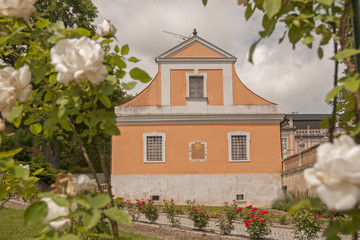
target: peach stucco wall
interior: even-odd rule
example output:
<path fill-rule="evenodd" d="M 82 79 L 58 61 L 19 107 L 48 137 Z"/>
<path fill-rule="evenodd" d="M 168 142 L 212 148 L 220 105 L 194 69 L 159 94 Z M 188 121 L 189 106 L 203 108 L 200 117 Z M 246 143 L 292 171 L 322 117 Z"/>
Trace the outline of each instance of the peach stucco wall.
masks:
<path fill-rule="evenodd" d="M 171 106 L 185 106 L 186 104 L 187 89 L 186 88 L 186 73 L 193 73 L 194 69 L 171 69 L 170 72 L 170 78 Z M 200 69 L 199 72 L 207 74 L 207 89 L 208 105 L 223 105 L 223 73 L 221 69 Z"/>
<path fill-rule="evenodd" d="M 235 68 L 233 64 L 232 66 L 233 86 L 233 104 L 236 105 L 276 105 L 262 98 L 254 93 L 245 86 L 240 80 L 235 71 Z"/>
<path fill-rule="evenodd" d="M 112 175 L 123 174 L 227 174 L 250 173 L 281 173 L 280 136 L 279 123 L 269 124 L 215 124 L 193 125 L 156 125 L 144 126 L 140 125 L 132 126 L 118 126 L 121 132 L 121 136 L 114 136 L 112 140 Z M 166 158 L 166 163 L 143 163 L 143 133 L 148 133 L 150 132 L 157 132 L 166 133 Z M 240 131 L 250 132 L 251 143 L 250 144 L 250 162 L 228 162 L 228 145 L 227 132 Z M 189 141 L 200 140 L 207 142 L 207 160 L 203 162 L 191 162 L 189 159 Z"/>
<path fill-rule="evenodd" d="M 194 71 L 193 70 L 173 69 L 171 70 L 170 71 L 170 84 L 171 100 L 170 104 L 173 106 L 178 106 L 180 105 L 185 106 L 186 104 L 186 73 L 189 72 L 189 73 Z"/>
<path fill-rule="evenodd" d="M 149 85 L 141 92 L 135 97 L 129 101 L 122 105 L 123 106 L 160 106 L 161 104 L 161 64 L 159 64 L 158 67 L 158 73 Z"/>
<path fill-rule="evenodd" d="M 209 69 L 205 70 L 198 70 L 201 72 L 206 72 L 207 74 L 207 89 L 208 105 L 223 105 L 223 73 L 222 69 Z"/>
<path fill-rule="evenodd" d="M 222 58 L 222 56 L 218 55 L 218 54 L 210 50 L 206 47 L 198 43 L 195 43 L 190 46 L 172 56 L 172 58 Z"/>

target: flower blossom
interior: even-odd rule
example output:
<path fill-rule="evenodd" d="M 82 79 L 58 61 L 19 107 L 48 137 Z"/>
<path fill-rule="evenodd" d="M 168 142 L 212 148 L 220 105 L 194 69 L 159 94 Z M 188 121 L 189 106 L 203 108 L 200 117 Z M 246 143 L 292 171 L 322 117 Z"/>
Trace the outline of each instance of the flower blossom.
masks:
<path fill-rule="evenodd" d="M 111 24 L 111 21 L 107 19 L 104 19 L 102 24 L 100 25 L 99 26 L 101 33 L 99 33 L 103 36 L 114 36 L 116 34 L 117 30 L 113 24 Z"/>
<path fill-rule="evenodd" d="M 35 7 L 32 5 L 34 4 L 36 0 L 0 0 L 0 14 L 1 14 L 8 17 L 22 18 L 27 22 L 29 22 L 29 18 L 32 13 L 36 11 Z"/>
<path fill-rule="evenodd" d="M 4 131 L 6 127 L 5 125 L 5 121 L 1 118 L 0 119 L 0 132 Z"/>
<path fill-rule="evenodd" d="M 87 80 L 94 84 L 98 84 L 104 80 L 108 73 L 107 68 L 103 65 L 104 53 L 100 45 L 94 41 L 86 37 L 82 37 L 78 39 L 63 39 L 57 42 L 57 44 L 50 50 L 51 62 L 57 72 L 57 81 L 63 84 L 66 84 L 73 80 L 76 83 L 80 83 Z"/>
<path fill-rule="evenodd" d="M 343 135 L 339 138 L 334 140 L 334 143 L 325 143 L 319 146 L 316 153 L 317 161 L 313 167 L 305 170 L 304 175 L 305 180 L 309 183 L 309 185 L 316 188 L 317 193 L 320 198 L 329 208 L 341 211 L 353 208 L 358 202 L 360 194 L 360 146 L 356 144 L 350 136 L 346 135 Z"/>
<path fill-rule="evenodd" d="M 23 102 L 27 100 L 31 93 L 32 87 L 30 83 L 31 78 L 31 74 L 28 66 L 26 65 L 18 70 L 12 67 L 7 67 L 0 70 L 0 109 L 2 116 L 6 118 L 9 113 L 14 105 L 16 100 Z"/>

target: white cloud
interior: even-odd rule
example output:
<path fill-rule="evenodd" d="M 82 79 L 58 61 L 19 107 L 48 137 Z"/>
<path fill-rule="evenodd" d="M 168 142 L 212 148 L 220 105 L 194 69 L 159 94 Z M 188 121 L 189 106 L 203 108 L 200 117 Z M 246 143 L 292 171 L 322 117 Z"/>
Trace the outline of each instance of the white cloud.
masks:
<path fill-rule="evenodd" d="M 309 50 L 305 47 L 299 45 L 294 51 L 289 43 L 277 44 L 280 34 L 260 43 L 255 53 L 255 64 L 253 65 L 247 62 L 247 53 L 250 46 L 258 37 L 258 33 L 261 29 L 261 14 L 256 13 L 250 21 L 245 21 L 245 8 L 237 5 L 236 1 L 210 0 L 205 8 L 200 0 L 154 0 L 150 1 L 140 0 L 114 0 L 110 1 L 92 0 L 100 12 L 96 23 L 101 23 L 104 18 L 109 18 L 118 30 L 117 37 L 121 45 L 128 43 L 130 47 L 130 54 L 142 59 L 137 66 L 147 71 L 154 78 L 158 69 L 154 58 L 171 48 L 180 43 L 180 39 L 175 38 L 171 35 L 163 32 L 164 30 L 187 36 L 192 35 L 193 28 L 197 28 L 199 36 L 237 57 L 236 70 L 240 78 L 248 88 L 263 97 L 278 104 L 280 112 L 289 113 L 296 110 L 302 113 L 326 113 L 331 111 L 324 100 L 327 92 L 331 89 L 331 85 L 333 73 L 331 60 L 318 60 L 315 49 Z M 139 93 L 146 85 L 139 83 L 133 92 Z M 326 48 L 324 59 L 330 57 L 331 48 Z"/>

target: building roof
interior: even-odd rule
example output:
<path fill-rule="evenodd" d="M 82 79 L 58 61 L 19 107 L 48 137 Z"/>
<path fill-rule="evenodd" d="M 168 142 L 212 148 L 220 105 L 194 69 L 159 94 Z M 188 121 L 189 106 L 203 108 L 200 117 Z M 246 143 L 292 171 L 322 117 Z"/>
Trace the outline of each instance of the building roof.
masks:
<path fill-rule="evenodd" d="M 308 129 L 306 128 L 315 129 L 321 129 L 320 124 L 322 120 L 332 115 L 330 114 L 287 114 L 285 117 L 286 121 L 289 121 L 291 118 L 293 122 L 293 126 L 297 129 Z M 290 125 L 287 125 L 282 128 L 284 129 L 288 129 L 286 128 Z"/>

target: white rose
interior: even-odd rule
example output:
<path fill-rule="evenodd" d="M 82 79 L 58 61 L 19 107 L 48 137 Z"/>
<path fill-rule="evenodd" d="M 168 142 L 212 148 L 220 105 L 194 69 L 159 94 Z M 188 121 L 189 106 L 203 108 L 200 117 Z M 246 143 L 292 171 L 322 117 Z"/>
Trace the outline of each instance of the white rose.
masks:
<path fill-rule="evenodd" d="M 104 19 L 102 24 L 100 25 L 99 26 L 101 33 L 101 35 L 106 36 L 110 35 L 114 36 L 116 34 L 117 30 L 113 24 L 111 24 L 111 21 L 107 19 Z"/>
<path fill-rule="evenodd" d="M 5 16 L 18 18 L 22 18 L 26 21 L 28 22 L 31 14 L 36 11 L 35 7 L 32 5 L 34 4 L 36 0 L 0 0 L 0 13 L 4 15 Z"/>
<path fill-rule="evenodd" d="M 46 223 L 50 221 L 49 225 L 51 228 L 56 229 L 63 227 L 65 228 L 68 223 L 70 223 L 70 219 L 60 219 L 53 221 L 50 220 L 52 220 L 59 217 L 63 217 L 68 216 L 70 212 L 69 208 L 65 207 L 58 206 L 51 198 L 47 197 L 41 199 L 41 201 L 45 202 L 46 203 L 48 208 L 48 212 L 44 220 L 43 219 L 43 223 Z"/>
<path fill-rule="evenodd" d="M 337 210 L 341 211 L 353 208 L 358 202 L 360 194 L 360 146 L 356 144 L 350 136 L 346 135 L 342 135 L 339 139 L 334 139 L 334 144 L 328 143 L 321 144 L 318 148 L 316 153 L 317 161 L 313 168 L 306 169 L 304 172 L 304 178 L 311 186 L 316 188 L 317 193 L 321 200 L 327 205 L 329 209 Z"/>
<path fill-rule="evenodd" d="M 32 87 L 30 83 L 31 78 L 31 74 L 28 66 L 26 65 L 18 70 L 14 69 L 16 68 L 8 67 L 0 70 L 0 110 L 3 117 L 6 117 L 9 113 L 14 105 L 16 100 L 23 102 L 29 97 L 31 93 Z"/>
<path fill-rule="evenodd" d="M 58 73 L 57 76 L 57 81 L 63 84 L 67 84 L 71 81 L 78 83 L 88 80 L 93 84 L 97 84 L 104 80 L 108 73 L 106 68 L 103 64 L 104 57 L 104 53 L 100 45 L 94 41 L 86 37 L 83 37 L 78 39 L 63 39 L 57 42 L 57 44 L 50 50 L 51 59 L 51 63 L 55 68 Z"/>
<path fill-rule="evenodd" d="M 90 179 L 90 177 L 84 174 L 82 174 L 77 177 L 78 178 L 73 178 L 72 183 L 74 187 L 75 194 L 76 194 L 85 190 L 89 190 L 96 189 L 97 185 L 96 181 L 94 179 Z"/>

